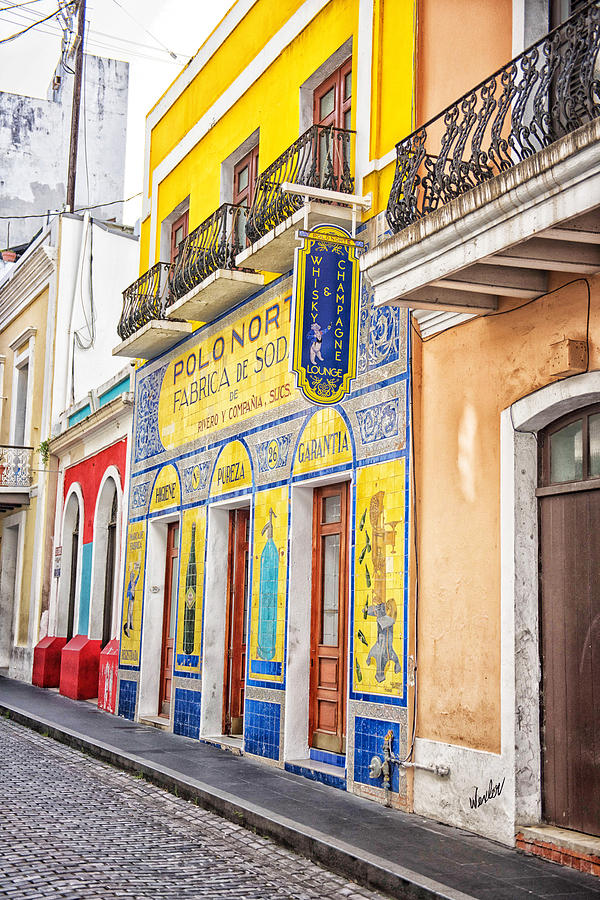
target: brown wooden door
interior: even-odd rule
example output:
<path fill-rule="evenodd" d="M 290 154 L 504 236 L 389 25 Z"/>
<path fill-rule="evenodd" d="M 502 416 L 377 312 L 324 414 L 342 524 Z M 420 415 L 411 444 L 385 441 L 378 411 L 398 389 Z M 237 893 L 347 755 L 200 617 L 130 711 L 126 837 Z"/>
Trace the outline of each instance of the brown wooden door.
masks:
<path fill-rule="evenodd" d="M 347 600 L 348 489 L 348 483 L 321 487 L 314 491 L 313 512 L 311 633 L 309 728 L 309 745 L 341 754 L 345 752 Z"/>
<path fill-rule="evenodd" d="M 246 636 L 248 603 L 248 552 L 249 530 L 249 509 L 231 510 L 229 517 L 229 539 L 225 660 L 224 679 L 223 734 L 239 735 L 243 733 L 244 687 L 245 679 Z"/>
<path fill-rule="evenodd" d="M 349 130 L 351 125 L 352 59 L 349 58 L 313 92 L 313 124 Z M 332 186 L 338 185 L 343 173 L 344 163 L 343 155 L 347 150 L 347 145 L 339 142 L 328 132 L 320 132 L 318 139 L 318 167 L 321 187 L 327 180 L 327 173 L 330 166 L 334 169 Z"/>
<path fill-rule="evenodd" d="M 174 263 L 180 251 L 182 243 L 188 234 L 188 218 L 189 214 L 187 210 L 171 226 L 171 257 L 170 262 Z"/>
<path fill-rule="evenodd" d="M 234 204 L 248 208 L 252 206 L 258 172 L 258 157 L 259 147 L 257 145 L 235 165 L 233 176 L 233 193 L 232 200 Z M 244 211 L 235 220 L 238 247 L 243 247 L 249 245 L 245 233 L 246 215 Z"/>
<path fill-rule="evenodd" d="M 169 717 L 170 711 L 176 619 L 177 594 L 179 567 L 179 523 L 168 524 L 163 615 L 163 631 L 159 704 L 159 715 Z"/>
<path fill-rule="evenodd" d="M 539 490 L 540 539 L 543 762 L 543 811 L 546 822 L 566 828 L 600 836 L 600 410 L 595 409 L 566 418 L 552 426 L 543 438 L 542 486 Z"/>
<path fill-rule="evenodd" d="M 333 73 L 316 88 L 313 94 L 313 123 L 325 126 L 331 125 L 337 128 L 350 130 L 351 114 L 352 62 L 350 57 Z"/>

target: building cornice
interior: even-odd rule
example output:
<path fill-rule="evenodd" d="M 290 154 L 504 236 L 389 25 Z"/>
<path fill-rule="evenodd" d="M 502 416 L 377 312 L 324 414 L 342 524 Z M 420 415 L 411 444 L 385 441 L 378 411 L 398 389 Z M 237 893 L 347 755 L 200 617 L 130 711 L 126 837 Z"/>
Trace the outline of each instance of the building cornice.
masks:
<path fill-rule="evenodd" d="M 57 253 L 55 247 L 44 245 L 37 248 L 35 252 L 12 270 L 7 279 L 0 288 L 0 329 L 5 329 L 15 317 L 31 304 L 48 284 L 56 270 Z"/>
<path fill-rule="evenodd" d="M 62 433 L 51 439 L 49 446 L 51 454 L 59 456 L 70 450 L 74 445 L 90 438 L 122 416 L 132 417 L 133 395 L 130 391 L 120 395 Z M 126 432 L 121 437 L 127 437 Z"/>

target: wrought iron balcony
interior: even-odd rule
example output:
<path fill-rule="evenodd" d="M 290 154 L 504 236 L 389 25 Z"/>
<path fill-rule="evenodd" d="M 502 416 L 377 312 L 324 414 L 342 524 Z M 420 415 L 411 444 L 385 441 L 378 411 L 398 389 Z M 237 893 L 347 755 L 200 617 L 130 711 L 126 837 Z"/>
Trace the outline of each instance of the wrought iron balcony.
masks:
<path fill-rule="evenodd" d="M 354 192 L 354 179 L 351 173 L 351 143 L 354 132 L 329 126 L 313 125 L 258 177 L 253 202 L 248 215 L 246 234 L 249 241 L 253 243 L 284 221 L 303 205 L 302 196 L 281 191 L 281 184 L 290 183 L 332 190 L 350 194 Z"/>
<path fill-rule="evenodd" d="M 128 338 L 150 321 L 164 318 L 169 282 L 170 264 L 158 262 L 136 281 L 123 291 L 123 308 L 117 331 L 123 341 Z"/>
<path fill-rule="evenodd" d="M 387 220 L 393 231 L 397 232 L 482 183 L 509 169 L 600 115 L 600 77 L 598 56 L 600 45 L 600 0 L 594 1 L 471 90 L 441 113 L 398 143 L 396 169 L 387 209 Z"/>
<path fill-rule="evenodd" d="M 31 486 L 32 460 L 33 448 L 28 446 L 20 446 L 0 445 L 0 488 L 19 489 L 27 489 Z"/>
<path fill-rule="evenodd" d="M 246 216 L 248 211 L 246 207 L 226 203 L 221 206 L 185 238 L 170 274 L 170 291 L 166 305 L 171 305 L 190 291 L 217 270 L 234 268 L 235 255 L 242 249 L 244 242 Z"/>

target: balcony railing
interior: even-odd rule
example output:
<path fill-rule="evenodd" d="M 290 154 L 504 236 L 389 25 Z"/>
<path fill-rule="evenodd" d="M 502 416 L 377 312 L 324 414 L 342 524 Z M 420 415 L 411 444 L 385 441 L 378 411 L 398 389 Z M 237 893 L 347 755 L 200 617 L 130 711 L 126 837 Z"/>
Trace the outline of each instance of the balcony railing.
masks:
<path fill-rule="evenodd" d="M 32 456 L 33 448 L 26 446 L 16 446 L 0 445 L 0 487 L 15 488 L 29 488 L 31 484 Z"/>
<path fill-rule="evenodd" d="M 354 179 L 351 173 L 351 140 L 354 132 L 329 126 L 313 125 L 261 174 L 257 180 L 253 203 L 250 209 L 246 226 L 246 236 L 253 243 L 289 217 L 302 206 L 304 201 L 301 196 L 281 191 L 281 185 L 286 182 L 338 191 L 350 194 L 354 192 Z"/>
<path fill-rule="evenodd" d="M 437 116 L 398 143 L 396 169 L 387 209 L 388 224 L 397 232 L 455 198 L 513 166 L 600 115 L 600 87 L 598 61 L 600 42 L 600 0 L 594 1 L 471 90 Z"/>
<path fill-rule="evenodd" d="M 243 248 L 245 240 L 245 223 L 248 210 L 244 207 L 225 203 L 188 235 L 184 241 L 170 275 L 170 292 L 167 302 L 168 306 L 180 298 L 218 269 L 234 268 L 235 255 Z"/>
<path fill-rule="evenodd" d="M 123 291 L 123 310 L 117 329 L 119 335 L 123 341 L 132 335 L 150 321 L 163 318 L 166 305 L 170 264 L 158 262 L 135 282 Z"/>

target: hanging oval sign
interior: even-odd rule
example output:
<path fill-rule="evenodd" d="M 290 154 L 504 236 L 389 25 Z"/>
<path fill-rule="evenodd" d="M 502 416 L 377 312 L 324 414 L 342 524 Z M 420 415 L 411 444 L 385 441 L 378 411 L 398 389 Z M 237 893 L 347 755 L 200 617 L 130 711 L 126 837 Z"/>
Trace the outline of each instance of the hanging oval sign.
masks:
<path fill-rule="evenodd" d="M 359 263 L 355 251 L 360 242 L 353 239 L 348 232 L 338 226 L 321 225 L 307 232 L 299 232 L 304 245 L 296 250 L 294 273 L 294 332 L 292 362 L 292 370 L 296 375 L 297 386 L 308 400 L 319 405 L 337 404 L 349 391 L 351 381 L 356 375 L 360 289 Z"/>

